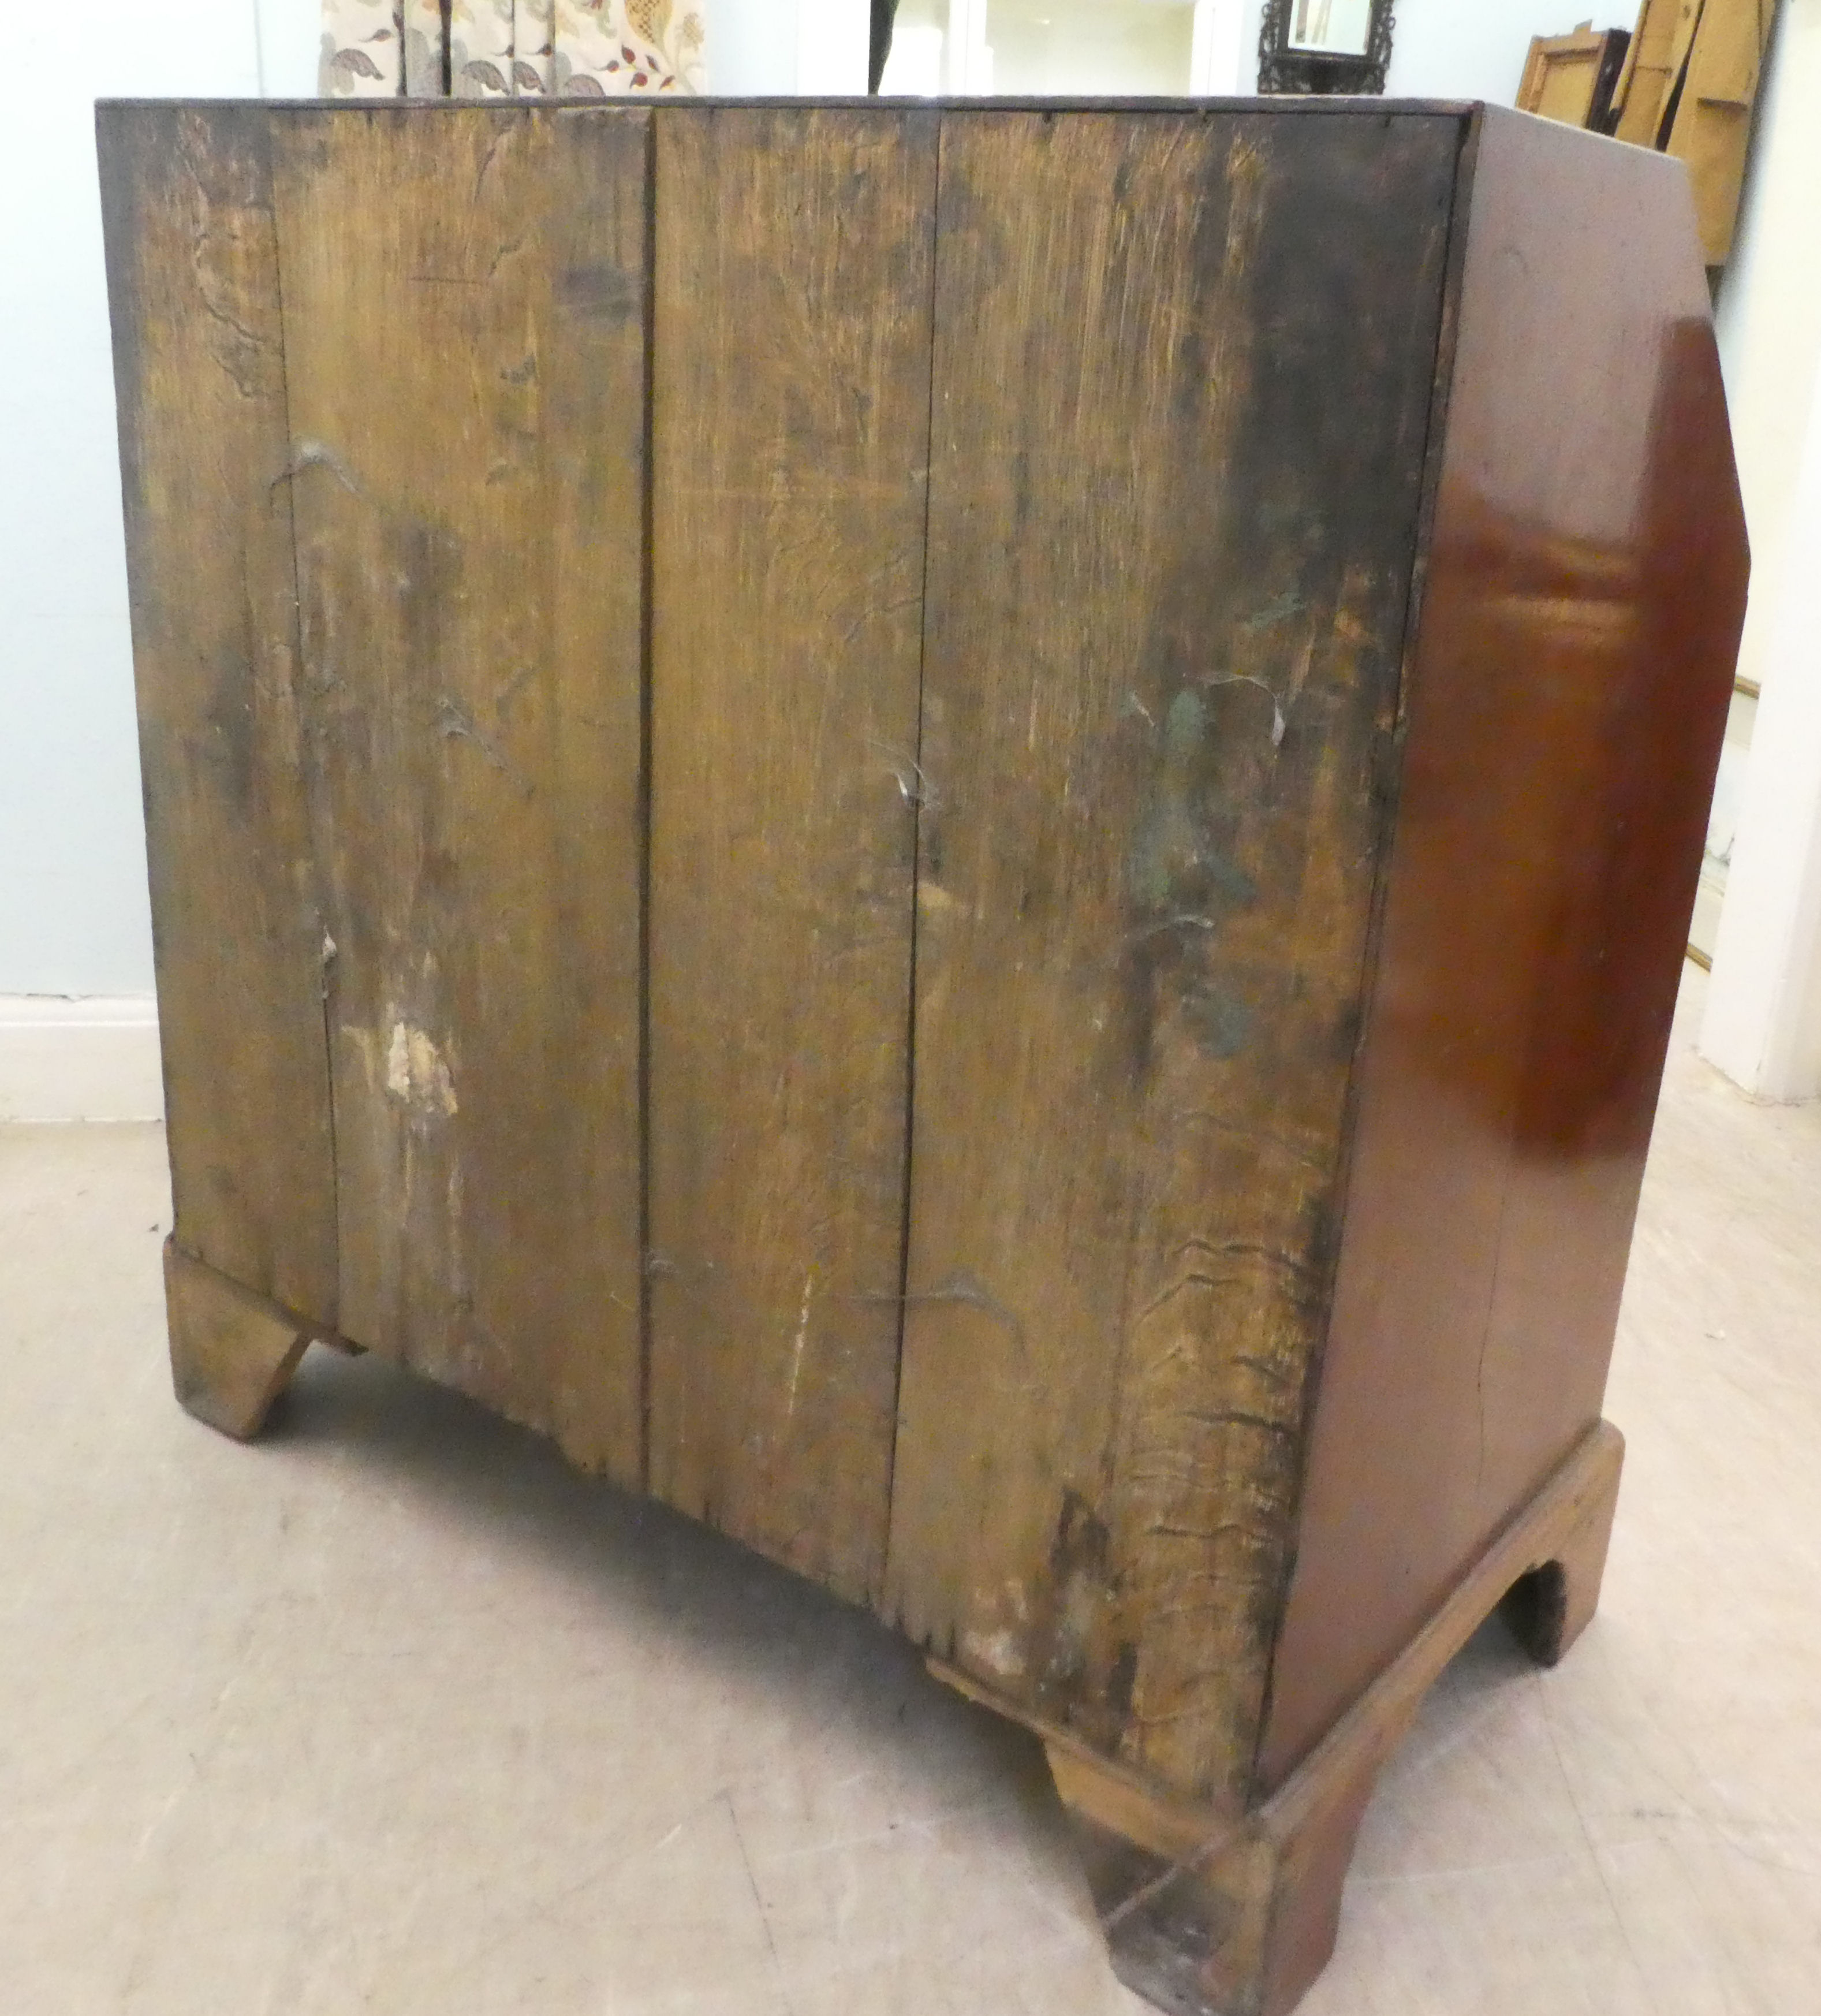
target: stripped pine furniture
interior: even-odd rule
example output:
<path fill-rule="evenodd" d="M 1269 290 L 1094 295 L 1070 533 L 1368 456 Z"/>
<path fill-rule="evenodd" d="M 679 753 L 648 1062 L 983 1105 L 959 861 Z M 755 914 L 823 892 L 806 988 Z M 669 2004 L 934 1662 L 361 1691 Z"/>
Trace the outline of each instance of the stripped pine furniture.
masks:
<path fill-rule="evenodd" d="M 167 1282 L 178 1395 L 214 1427 L 250 1436 L 311 1339 L 387 1355 L 554 1437 L 575 1463 L 715 1527 L 909 1633 L 941 1677 L 1042 1739 L 1123 1978 L 1167 2010 L 1241 2016 L 1288 2009 L 1330 1950 L 1353 1834 L 1378 1769 L 1451 1654 L 1501 1604 L 1539 1660 L 1558 1658 L 1595 1607 L 1621 1461 L 1600 1402 L 1741 623 L 1747 556 L 1700 254 L 1682 171 L 1657 155 L 1481 106 L 1334 100 L 1233 103 L 104 104 L 99 112 L 173 1185 Z"/>

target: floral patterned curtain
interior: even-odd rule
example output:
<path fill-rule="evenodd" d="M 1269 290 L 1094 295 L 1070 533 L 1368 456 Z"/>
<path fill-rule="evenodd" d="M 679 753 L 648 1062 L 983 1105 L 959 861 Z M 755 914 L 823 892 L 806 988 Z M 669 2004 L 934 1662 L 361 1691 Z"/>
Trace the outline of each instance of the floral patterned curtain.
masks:
<path fill-rule="evenodd" d="M 323 32 L 319 88 L 325 96 L 590 97 L 667 89 L 696 93 L 702 89 L 705 35 L 698 0 L 323 0 Z"/>

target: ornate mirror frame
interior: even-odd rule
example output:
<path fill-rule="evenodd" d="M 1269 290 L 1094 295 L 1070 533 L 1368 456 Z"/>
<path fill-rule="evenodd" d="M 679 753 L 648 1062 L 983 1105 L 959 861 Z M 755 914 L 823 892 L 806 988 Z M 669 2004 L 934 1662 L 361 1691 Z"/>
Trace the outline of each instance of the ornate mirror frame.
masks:
<path fill-rule="evenodd" d="M 1296 0 L 1265 0 L 1261 23 L 1258 87 L 1260 93 L 1280 95 L 1378 94 L 1384 92 L 1391 46 L 1393 0 L 1372 0 L 1367 47 L 1364 54 L 1333 54 L 1290 46 L 1289 38 Z"/>

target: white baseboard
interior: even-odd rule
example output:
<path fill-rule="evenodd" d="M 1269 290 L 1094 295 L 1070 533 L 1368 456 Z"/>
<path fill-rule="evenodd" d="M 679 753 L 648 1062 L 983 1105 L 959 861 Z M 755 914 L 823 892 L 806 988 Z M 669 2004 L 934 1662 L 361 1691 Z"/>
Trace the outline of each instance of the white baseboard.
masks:
<path fill-rule="evenodd" d="M 0 1121 L 145 1121 L 162 1118 L 163 1100 L 156 1003 L 153 996 L 77 997 L 0 995 Z"/>

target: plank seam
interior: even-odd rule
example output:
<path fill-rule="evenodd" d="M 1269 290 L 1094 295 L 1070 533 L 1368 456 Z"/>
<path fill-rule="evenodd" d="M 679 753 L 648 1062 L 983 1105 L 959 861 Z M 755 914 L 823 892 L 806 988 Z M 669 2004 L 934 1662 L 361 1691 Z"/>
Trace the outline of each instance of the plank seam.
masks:
<path fill-rule="evenodd" d="M 936 372 L 942 150 L 945 119 L 939 111 L 934 114 L 936 139 L 930 227 L 929 335 L 924 464 L 924 499 L 919 599 L 919 659 L 912 767 L 910 916 L 907 970 L 904 1144 L 893 1399 L 887 1468 L 887 1524 L 874 1607 L 880 1607 L 889 1582 L 895 1498 L 896 1465 L 903 1384 L 912 1213 L 912 1180 L 914 1151 L 918 938 L 921 859 L 921 816 L 927 784 L 923 769 L 925 673 L 929 629 L 928 604 Z"/>
<path fill-rule="evenodd" d="M 655 499 L 655 384 L 658 152 L 655 120 L 645 121 L 643 362 L 639 672 L 639 879 L 637 1084 L 639 1185 L 638 1190 L 639 1485 L 646 1496 L 652 1490 L 653 1328 L 651 1258 L 651 947 L 653 751 L 653 664 Z"/>

